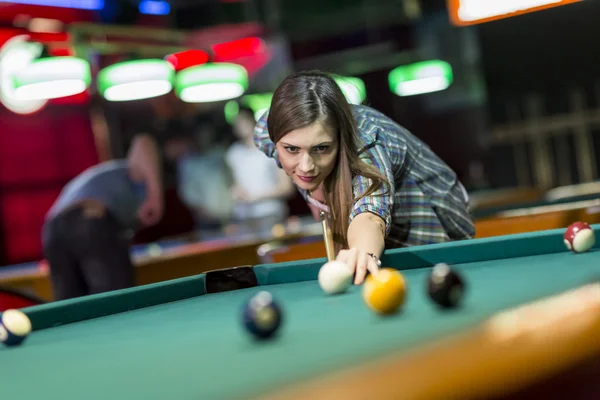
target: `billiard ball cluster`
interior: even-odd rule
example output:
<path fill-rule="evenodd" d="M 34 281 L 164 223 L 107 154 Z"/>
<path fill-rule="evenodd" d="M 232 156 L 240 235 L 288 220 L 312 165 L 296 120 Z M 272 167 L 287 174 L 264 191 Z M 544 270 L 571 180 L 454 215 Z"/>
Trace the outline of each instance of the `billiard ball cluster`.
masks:
<path fill-rule="evenodd" d="M 17 346 L 23 343 L 30 333 L 32 328 L 31 323 L 27 315 L 21 311 L 11 309 L 3 312 L 0 321 L 0 342 L 9 347 Z"/>
<path fill-rule="evenodd" d="M 401 272 L 391 268 L 383 268 L 373 275 L 368 275 L 363 285 L 362 298 L 368 308 L 377 313 L 385 315 L 395 313 L 401 307 L 405 300 L 407 291 L 407 283 Z M 438 264 L 433 269 L 427 280 L 426 291 L 430 299 L 442 308 L 454 308 L 460 305 L 465 289 L 465 284 L 463 278 L 446 264 Z M 327 294 L 332 295 L 346 292 L 352 283 L 353 277 L 352 271 L 345 263 L 338 261 L 332 261 L 324 264 L 319 271 L 318 280 L 321 289 Z"/>

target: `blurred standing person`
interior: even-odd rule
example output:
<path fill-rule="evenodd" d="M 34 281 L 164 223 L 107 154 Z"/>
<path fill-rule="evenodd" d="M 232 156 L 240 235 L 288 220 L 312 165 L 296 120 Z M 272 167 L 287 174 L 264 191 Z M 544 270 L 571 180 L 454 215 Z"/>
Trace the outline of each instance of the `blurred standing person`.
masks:
<path fill-rule="evenodd" d="M 279 168 L 275 160 L 268 157 L 255 146 L 254 137 L 255 118 L 251 109 L 240 106 L 238 115 L 233 123 L 233 131 L 238 140 L 228 148 L 225 155 L 227 164 L 231 171 L 233 180 L 232 193 L 235 203 L 234 214 L 236 221 L 261 230 L 267 230 L 272 228 L 275 224 L 284 223 L 288 213 L 287 200 L 294 192 L 292 181 L 283 170 Z"/>
<path fill-rule="evenodd" d="M 217 112 L 217 108 L 210 104 L 194 104 L 184 103 L 172 94 L 150 100 L 153 116 L 141 126 L 156 138 L 162 151 L 163 177 L 167 195 L 175 193 L 176 197 L 193 217 L 190 229 L 197 229 L 201 231 L 218 229 L 231 218 L 232 201 L 229 191 L 229 178 L 223 155 L 225 146 L 218 145 L 224 135 L 220 135 L 218 115 L 223 113 Z M 174 200 L 172 196 L 166 198 Z"/>
<path fill-rule="evenodd" d="M 233 202 L 230 191 L 231 179 L 225 160 L 224 152 L 227 147 L 225 143 L 228 130 L 213 120 L 213 116 L 209 114 L 197 118 L 192 130 L 193 144 L 182 151 L 175 152 L 170 155 L 176 161 L 177 169 L 177 190 L 182 200 L 193 213 L 196 220 L 196 227 L 201 231 L 212 231 L 221 229 L 229 222 L 232 216 Z"/>
<path fill-rule="evenodd" d="M 130 258 L 130 239 L 136 230 L 159 223 L 164 211 L 163 188 L 159 151 L 155 141 L 149 134 L 139 134 L 134 138 L 126 159 L 119 159 L 104 161 L 82 172 L 66 185 L 47 214 L 42 235 L 44 255 L 49 264 L 55 299 L 60 300 L 131 287 L 134 283 L 134 267 Z"/>

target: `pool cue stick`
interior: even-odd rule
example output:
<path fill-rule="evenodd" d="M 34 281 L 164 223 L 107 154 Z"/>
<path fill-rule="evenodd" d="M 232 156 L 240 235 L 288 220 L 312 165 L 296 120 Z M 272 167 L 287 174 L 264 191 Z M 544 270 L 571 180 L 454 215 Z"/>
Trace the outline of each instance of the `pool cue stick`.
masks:
<path fill-rule="evenodd" d="M 328 261 L 333 261 L 335 258 L 335 253 L 333 241 L 333 235 L 328 223 L 326 213 L 321 210 L 320 212 L 320 216 L 323 228 L 323 233 L 326 250 L 327 256 Z"/>

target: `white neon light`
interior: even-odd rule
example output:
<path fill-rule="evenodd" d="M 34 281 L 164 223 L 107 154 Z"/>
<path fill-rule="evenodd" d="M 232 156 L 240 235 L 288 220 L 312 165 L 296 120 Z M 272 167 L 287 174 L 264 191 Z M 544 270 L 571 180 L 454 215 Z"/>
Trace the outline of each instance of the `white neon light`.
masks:
<path fill-rule="evenodd" d="M 181 91 L 180 98 L 185 102 L 191 103 L 212 102 L 227 100 L 241 96 L 244 92 L 244 87 L 237 83 L 215 82 L 217 83 L 208 83 L 200 85 L 197 85 L 185 88 Z"/>
<path fill-rule="evenodd" d="M 125 83 L 112 86 L 106 89 L 104 96 L 108 101 L 129 101 L 146 99 L 161 96 L 167 94 L 172 90 L 172 86 L 170 82 L 162 80 L 145 80 L 143 81 L 138 81 Z"/>
<path fill-rule="evenodd" d="M 461 0 L 458 12 L 459 20 L 466 21 L 474 21 L 527 10 L 538 7 L 562 3 L 564 0 Z"/>
<path fill-rule="evenodd" d="M 447 89 L 450 84 L 447 78 L 440 76 L 432 77 L 402 82 L 397 85 L 396 91 L 399 96 L 410 96 L 429 93 L 440 91 Z"/>
<path fill-rule="evenodd" d="M 41 46 L 36 44 L 27 42 L 28 36 L 20 35 L 9 39 L 0 50 L 0 101 L 7 109 L 18 114 L 29 114 L 37 111 L 43 108 L 47 102 L 45 99 L 39 100 L 23 100 L 18 98 L 15 94 L 13 79 L 15 73 L 24 69 L 42 52 Z"/>

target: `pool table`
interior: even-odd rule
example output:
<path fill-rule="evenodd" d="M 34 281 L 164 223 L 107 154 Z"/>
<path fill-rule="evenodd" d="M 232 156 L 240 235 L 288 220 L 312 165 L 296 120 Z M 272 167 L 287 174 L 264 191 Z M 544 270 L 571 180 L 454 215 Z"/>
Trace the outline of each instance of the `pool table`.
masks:
<path fill-rule="evenodd" d="M 595 199 L 568 203 L 510 210 L 505 211 L 493 217 L 475 219 L 476 235 L 478 238 L 553 229 L 564 228 L 577 221 L 582 221 L 591 224 L 600 223 L 600 199 Z"/>
<path fill-rule="evenodd" d="M 488 189 L 470 190 L 469 193 L 471 207 L 475 210 L 488 208 L 509 206 L 513 204 L 524 203 L 536 201 L 541 201 L 544 197 L 545 191 L 540 188 L 530 187 L 515 187 Z"/>
<path fill-rule="evenodd" d="M 521 210 L 528 209 L 534 212 L 536 212 L 541 209 L 547 209 L 551 210 L 561 206 L 562 205 L 572 205 L 578 203 L 583 205 L 588 204 L 592 204 L 600 198 L 600 193 L 596 192 L 592 192 L 590 193 L 579 194 L 577 193 L 569 196 L 565 196 L 554 198 L 544 198 L 533 201 L 528 201 L 496 205 L 489 207 L 481 207 L 473 210 L 472 214 L 475 219 L 479 219 L 512 215 L 514 210 Z"/>
<path fill-rule="evenodd" d="M 136 285 L 141 285 L 194 275 L 214 269 L 260 263 L 256 248 L 270 240 L 311 240 L 322 237 L 321 223 L 316 221 L 311 217 L 296 218 L 296 224 L 289 223 L 284 232 L 277 234 L 270 231 L 254 232 L 246 230 L 240 230 L 236 232 L 199 231 L 180 237 L 163 239 L 153 243 L 132 245 L 130 253 L 136 267 Z M 53 301 L 53 296 L 51 284 L 47 270 L 40 267 L 39 261 L 0 267 L 0 285 L 12 289 L 35 295 L 46 301 Z"/>
<path fill-rule="evenodd" d="M 323 259 L 239 267 L 72 300 L 51 303 L 24 309 L 31 319 L 34 331 L 20 347 L 0 348 L 0 376 L 3 398 L 80 400 L 133 399 L 328 399 L 429 399 L 450 398 L 471 399 L 494 395 L 506 398 L 528 391 L 524 398 L 532 398 L 531 392 L 557 394 L 560 387 L 567 390 L 567 378 L 573 375 L 578 389 L 599 392 L 598 379 L 585 379 L 586 373 L 570 373 L 578 368 L 597 373 L 600 350 L 600 252 L 598 244 L 588 253 L 574 254 L 565 249 L 561 230 L 539 232 L 391 250 L 382 256 L 383 265 L 401 270 L 408 283 L 408 297 L 400 313 L 384 317 L 369 312 L 361 298 L 361 287 L 353 286 L 346 294 L 326 296 L 315 281 Z M 257 342 L 248 335 L 241 324 L 241 308 L 246 298 L 261 290 L 269 290 L 285 310 L 283 324 L 275 339 Z M 424 289 L 426 277 L 432 266 L 442 261 L 454 265 L 467 281 L 467 290 L 462 307 L 442 312 L 427 299 Z"/>

